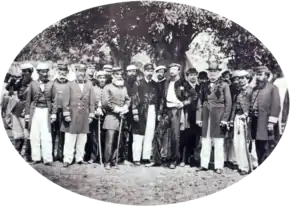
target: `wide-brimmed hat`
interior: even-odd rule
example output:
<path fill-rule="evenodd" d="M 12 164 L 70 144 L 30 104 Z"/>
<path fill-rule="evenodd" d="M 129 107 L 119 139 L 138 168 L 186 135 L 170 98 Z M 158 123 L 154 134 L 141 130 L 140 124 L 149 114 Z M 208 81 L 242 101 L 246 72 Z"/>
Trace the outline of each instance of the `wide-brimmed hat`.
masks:
<path fill-rule="evenodd" d="M 137 70 L 137 67 L 135 65 L 131 64 L 132 65 L 128 65 L 126 68 L 126 72 L 127 71 Z"/>
<path fill-rule="evenodd" d="M 153 71 L 158 72 L 160 70 L 165 70 L 166 72 L 166 67 L 163 65 L 162 65 L 155 67 L 155 70 Z"/>
<path fill-rule="evenodd" d="M 36 67 L 37 72 L 38 71 L 45 70 L 50 70 L 52 68 L 52 64 L 51 64 L 47 62 L 39 62 Z"/>

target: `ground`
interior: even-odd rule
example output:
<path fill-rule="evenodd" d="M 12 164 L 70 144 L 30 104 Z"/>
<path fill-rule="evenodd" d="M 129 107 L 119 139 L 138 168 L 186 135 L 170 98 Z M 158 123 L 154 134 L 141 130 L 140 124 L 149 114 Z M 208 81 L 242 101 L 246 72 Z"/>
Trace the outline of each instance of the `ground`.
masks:
<path fill-rule="evenodd" d="M 129 165 L 120 165 L 118 169 L 105 170 L 101 165 L 73 165 L 68 168 L 63 168 L 61 163 L 55 162 L 51 167 L 45 166 L 41 164 L 33 166 L 37 171 L 50 180 L 64 188 L 79 194 L 95 199 L 114 203 L 144 205 L 154 205 L 167 204 L 188 201 L 214 193 L 223 189 L 229 186 L 243 178 L 239 173 L 230 169 L 226 168 L 223 174 L 219 175 L 212 171 L 200 172 L 196 172 L 196 168 L 187 167 L 183 168 L 178 167 L 174 170 L 162 167 L 147 168 L 143 166 L 137 167 Z"/>
<path fill-rule="evenodd" d="M 195 168 L 186 167 L 173 170 L 161 167 L 147 168 L 143 166 L 137 167 L 126 165 L 120 165 L 118 169 L 105 170 L 101 165 L 73 165 L 68 168 L 63 168 L 61 163 L 56 162 L 51 168 L 43 165 L 38 165 L 32 166 L 38 171 L 50 180 L 64 188 L 85 196 L 99 200 L 123 204 L 135 204 L 150 205 L 174 203 L 187 201 L 208 195 L 230 186 L 242 178 L 238 173 L 226 168 L 223 175 L 219 175 L 211 171 L 201 172 L 197 173 Z"/>

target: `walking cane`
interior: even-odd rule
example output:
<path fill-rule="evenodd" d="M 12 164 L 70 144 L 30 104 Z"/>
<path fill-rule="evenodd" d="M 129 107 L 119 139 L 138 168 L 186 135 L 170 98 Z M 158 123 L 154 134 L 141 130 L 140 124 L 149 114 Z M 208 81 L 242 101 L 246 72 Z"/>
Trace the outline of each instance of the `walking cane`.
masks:
<path fill-rule="evenodd" d="M 100 129 L 101 125 L 101 118 L 99 115 L 98 120 L 98 137 L 99 147 L 99 151 L 100 165 L 103 166 L 102 155 L 101 139 L 101 127 Z"/>
<path fill-rule="evenodd" d="M 246 125 L 247 121 L 245 121 L 243 125 L 244 129 L 244 133 L 245 147 L 247 158 L 249 166 L 249 168 L 250 174 L 253 170 L 253 167 L 251 158 L 247 143 L 247 129 Z"/>
<path fill-rule="evenodd" d="M 119 127 L 119 131 L 117 144 L 117 148 L 116 161 L 116 166 L 118 166 L 118 162 L 119 152 L 119 148 L 121 136 L 122 127 L 123 123 L 123 117 L 121 114 L 121 119 Z"/>

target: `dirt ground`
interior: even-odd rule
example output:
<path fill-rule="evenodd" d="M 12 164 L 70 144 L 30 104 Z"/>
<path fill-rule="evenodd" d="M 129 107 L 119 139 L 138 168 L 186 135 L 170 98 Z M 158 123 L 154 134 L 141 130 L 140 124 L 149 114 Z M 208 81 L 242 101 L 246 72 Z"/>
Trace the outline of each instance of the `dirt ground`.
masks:
<path fill-rule="evenodd" d="M 73 165 L 68 168 L 63 168 L 61 163 L 55 162 L 51 168 L 43 165 L 38 165 L 32 166 L 38 171 L 50 180 L 64 188 L 85 196 L 99 200 L 115 203 L 125 204 L 150 205 L 176 203 L 191 200 L 211 194 L 223 189 L 244 178 L 236 172 L 226 168 L 223 175 L 218 175 L 212 171 L 201 172 L 197 173 L 195 168 L 186 167 L 173 170 L 161 167 L 147 168 L 143 166 L 138 167 L 126 165 L 120 165 L 118 169 L 112 169 L 108 171 L 99 165 Z"/>

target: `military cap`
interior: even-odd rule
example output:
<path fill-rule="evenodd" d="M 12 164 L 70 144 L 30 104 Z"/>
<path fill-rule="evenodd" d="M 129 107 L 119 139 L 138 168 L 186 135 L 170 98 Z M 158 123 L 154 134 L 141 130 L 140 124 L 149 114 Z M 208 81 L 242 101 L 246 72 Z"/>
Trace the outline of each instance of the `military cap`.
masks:
<path fill-rule="evenodd" d="M 180 69 L 181 67 L 181 65 L 176 63 L 173 63 L 169 65 L 168 68 L 177 67 Z"/>
<path fill-rule="evenodd" d="M 154 70 L 153 64 L 149 63 L 144 65 L 144 70 L 151 70 L 149 69 Z"/>
<path fill-rule="evenodd" d="M 238 77 L 239 75 L 240 70 L 234 70 L 232 73 L 232 78 Z"/>
<path fill-rule="evenodd" d="M 113 66 L 108 64 L 103 66 L 103 70 L 105 70 L 107 72 L 111 72 L 113 68 Z"/>
<path fill-rule="evenodd" d="M 236 71 L 236 77 L 242 77 L 250 75 L 249 74 L 249 72 L 245 70 L 238 70 L 240 71 Z"/>
<path fill-rule="evenodd" d="M 190 68 L 186 71 L 186 75 L 193 74 L 198 74 L 198 72 L 196 68 L 192 67 Z"/>
<path fill-rule="evenodd" d="M 260 72 L 264 72 L 270 74 L 271 73 L 269 69 L 267 68 L 269 67 L 263 66 L 259 66 L 255 68 L 255 72 L 257 73 Z"/>
<path fill-rule="evenodd" d="M 75 64 L 75 69 L 78 70 L 87 70 L 87 67 L 83 64 L 77 64 L 76 66 Z"/>
<path fill-rule="evenodd" d="M 122 71 L 122 68 L 120 67 L 113 67 L 112 70 L 112 72 Z"/>
<path fill-rule="evenodd" d="M 29 69 L 33 70 L 33 65 L 29 62 L 25 62 L 21 64 L 20 65 L 20 69 L 22 70 Z"/>
<path fill-rule="evenodd" d="M 41 62 L 37 64 L 36 69 L 37 70 L 49 70 L 53 67 L 52 66 L 50 63 L 46 62 Z"/>
<path fill-rule="evenodd" d="M 96 78 L 100 76 L 106 76 L 107 74 L 107 72 L 103 70 L 98 70 L 100 71 L 96 71 L 94 74 L 94 78 Z"/>
<path fill-rule="evenodd" d="M 61 60 L 57 62 L 57 68 L 63 69 L 67 69 L 68 71 L 68 65 L 67 61 Z"/>
<path fill-rule="evenodd" d="M 166 67 L 162 65 L 159 65 L 161 66 L 157 66 L 155 69 L 155 72 L 159 72 L 157 71 L 164 69 L 162 70 L 166 70 Z"/>
<path fill-rule="evenodd" d="M 126 67 L 126 71 L 137 70 L 137 67 L 136 66 L 132 64 L 133 65 L 129 65 Z"/>
<path fill-rule="evenodd" d="M 198 73 L 198 78 L 204 78 L 208 76 L 208 72 L 205 70 L 201 71 Z"/>

